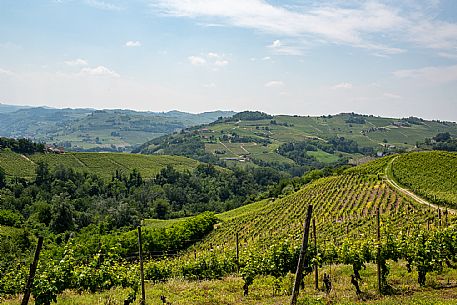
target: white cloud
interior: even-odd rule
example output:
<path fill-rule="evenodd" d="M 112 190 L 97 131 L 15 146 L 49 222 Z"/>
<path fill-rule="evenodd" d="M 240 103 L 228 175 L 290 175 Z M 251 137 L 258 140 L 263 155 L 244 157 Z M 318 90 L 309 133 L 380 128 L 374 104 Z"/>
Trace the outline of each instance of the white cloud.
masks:
<path fill-rule="evenodd" d="M 214 52 L 207 52 L 209 53 L 199 56 L 189 56 L 188 59 L 191 64 L 197 66 L 207 65 L 214 68 L 216 71 L 218 67 L 219 68 L 226 66 L 230 63 L 229 62 L 226 58 L 225 54 L 222 54 Z"/>
<path fill-rule="evenodd" d="M 419 45 L 426 48 L 455 50 L 457 46 L 457 24 L 443 21 L 436 20 L 430 12 L 430 5 L 419 5 L 400 2 L 376 0 L 366 1 L 351 1 L 349 6 L 346 1 L 320 1 L 315 4 L 308 3 L 298 6 L 274 5 L 264 0 L 158 0 L 152 2 L 151 6 L 160 13 L 173 16 L 194 18 L 209 23 L 216 21 L 221 24 L 252 29 L 272 34 L 285 36 L 295 40 L 298 45 L 292 44 L 288 46 L 300 49 L 301 41 L 344 44 L 388 54 L 397 54 L 405 51 L 392 45 L 407 42 Z M 279 49 L 284 46 L 280 40 L 275 40 L 271 47 Z"/>
<path fill-rule="evenodd" d="M 229 62 L 226 60 L 216 60 L 214 63 L 215 66 L 222 67 L 228 65 Z"/>
<path fill-rule="evenodd" d="M 282 46 L 282 42 L 281 44 L 280 40 L 275 40 L 270 46 L 270 47 L 275 48 L 281 47 Z"/>
<path fill-rule="evenodd" d="M 336 90 L 339 89 L 351 89 L 353 88 L 353 84 L 347 82 L 344 82 L 337 84 L 331 87 L 331 88 Z"/>
<path fill-rule="evenodd" d="M 422 68 L 414 69 L 407 69 L 394 71 L 393 74 L 395 77 L 405 79 L 411 79 L 420 80 L 433 83 L 443 83 L 457 81 L 457 65 L 453 65 L 451 66 L 439 66 L 441 67 L 431 66 Z"/>
<path fill-rule="evenodd" d="M 215 88 L 216 86 L 217 85 L 213 82 L 210 83 L 202 85 L 206 88 Z"/>
<path fill-rule="evenodd" d="M 8 76 L 13 76 L 14 74 L 13 72 L 5 69 L 0 68 L 0 75 L 3 75 L 1 74 Z"/>
<path fill-rule="evenodd" d="M 189 56 L 188 59 L 191 64 L 197 66 L 205 65 L 206 64 L 206 60 L 204 58 L 197 56 Z"/>
<path fill-rule="evenodd" d="M 207 55 L 208 59 L 209 58 L 217 59 L 221 57 L 218 53 L 213 52 L 209 52 Z"/>
<path fill-rule="evenodd" d="M 384 93 L 383 96 L 390 99 L 401 99 L 402 97 L 400 95 L 392 93 Z"/>
<path fill-rule="evenodd" d="M 85 0 L 86 4 L 87 4 L 92 7 L 103 10 L 114 11 L 120 11 L 124 9 L 122 6 L 117 5 L 110 2 L 98 0 Z"/>
<path fill-rule="evenodd" d="M 302 55 L 303 53 L 302 47 L 298 46 L 293 46 L 287 45 L 282 42 L 279 40 L 274 40 L 270 45 L 266 46 L 274 52 L 274 53 L 282 55 Z"/>
<path fill-rule="evenodd" d="M 267 61 L 272 59 L 271 58 L 270 56 L 266 56 L 262 58 L 263 61 Z"/>
<path fill-rule="evenodd" d="M 142 43 L 139 41 L 127 41 L 125 44 L 126 47 L 138 47 L 142 46 Z"/>
<path fill-rule="evenodd" d="M 265 87 L 269 88 L 282 87 L 284 86 L 284 82 L 279 80 L 273 80 L 271 81 L 270 81 L 264 84 Z"/>
<path fill-rule="evenodd" d="M 87 66 L 88 64 L 89 63 L 85 60 L 80 58 L 72 60 L 68 61 L 65 61 L 65 65 L 66 64 L 69 66 Z"/>
<path fill-rule="evenodd" d="M 109 69 L 109 68 L 102 66 L 97 66 L 99 67 L 91 68 L 89 67 L 81 69 L 80 73 L 79 71 L 79 75 L 99 76 L 115 77 L 116 78 L 120 77 L 120 75 L 114 71 Z"/>

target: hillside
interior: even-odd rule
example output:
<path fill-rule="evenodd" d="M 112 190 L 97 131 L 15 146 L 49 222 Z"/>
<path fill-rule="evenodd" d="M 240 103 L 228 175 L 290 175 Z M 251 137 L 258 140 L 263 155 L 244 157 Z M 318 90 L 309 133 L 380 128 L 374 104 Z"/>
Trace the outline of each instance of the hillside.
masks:
<path fill-rule="evenodd" d="M 331 293 L 313 289 L 313 276 L 305 277 L 305 294 L 301 294 L 301 304 L 328 304 L 360 304 L 368 298 L 375 304 L 382 300 L 387 304 L 416 304 L 424 295 L 431 296 L 434 304 L 452 304 L 435 302 L 455 295 L 450 284 L 457 279 L 457 274 L 452 269 L 456 262 L 457 236 L 456 215 L 442 213 L 441 220 L 437 210 L 413 200 L 399 193 L 383 180 L 383 173 L 393 160 L 404 158 L 405 164 L 415 164 L 423 157 L 419 153 L 385 157 L 335 175 L 314 180 L 295 193 L 253 203 L 218 215 L 208 213 L 193 217 L 170 220 L 148 220 L 144 222 L 144 248 L 150 259 L 145 262 L 145 277 L 148 282 L 148 297 L 157 301 L 164 292 L 175 304 L 208 304 L 208 295 L 203 295 L 201 300 L 194 300 L 195 289 L 207 289 L 209 281 L 216 287 L 221 287 L 230 282 L 230 300 L 223 300 L 228 304 L 240 304 L 234 299 L 248 300 L 248 304 L 288 304 L 291 284 L 296 266 L 305 217 L 308 204 L 313 204 L 313 218 L 316 223 L 317 246 L 309 245 L 305 273 L 312 273 L 311 263 L 317 263 L 321 273 L 330 274 L 333 286 Z M 38 275 L 41 285 L 36 293 L 40 296 L 59 294 L 66 290 L 108 290 L 114 287 L 126 287 L 116 299 L 124 298 L 138 283 L 138 264 L 121 258 L 131 257 L 136 250 L 136 231 L 120 232 L 102 236 L 98 227 L 92 226 L 80 232 L 66 244 L 64 254 L 46 251 Z M 21 281 L 27 273 L 26 264 L 19 270 L 12 264 L 6 274 L 3 289 L 18 293 Z M 376 287 L 377 244 L 381 252 L 380 263 L 383 291 L 392 296 L 379 296 Z M 357 295 L 350 284 L 350 274 L 357 276 L 363 293 Z M 376 240 L 376 214 L 379 208 L 381 216 L 380 243 Z M 235 258 L 236 233 L 239 234 L 239 264 Z M 86 304 L 96 303 L 94 293 L 84 296 Z M 219 296 L 212 296 L 213 303 L 221 303 Z M 457 166 L 450 169 L 452 176 L 457 172 Z M 427 157 L 440 159 L 438 153 Z M 7 229 L 8 236 L 17 231 Z M 171 287 L 181 286 L 179 293 Z M 89 263 L 99 261 L 100 254 L 104 263 Z M 196 244 L 185 249 L 191 242 Z M 241 299 L 243 289 L 246 295 Z"/>
<path fill-rule="evenodd" d="M 38 153 L 27 156 L 16 153 L 9 150 L 2 150 L 0 153 L 0 167 L 5 170 L 6 175 L 27 178 L 32 178 L 35 174 L 36 164 L 41 161 L 48 163 L 51 169 L 61 164 L 81 172 L 93 173 L 105 179 L 110 179 L 113 174 L 117 170 L 126 174 L 130 173 L 133 169 L 137 169 L 144 178 L 150 178 L 156 175 L 163 168 L 169 165 L 178 170 L 194 169 L 198 166 L 199 162 L 191 159 L 179 156 L 151 156 L 122 153 L 80 153 L 50 154 L 44 154 Z"/>
<path fill-rule="evenodd" d="M 303 228 L 303 221 L 306 215 L 306 206 L 311 203 L 314 207 L 314 215 L 321 240 L 341 241 L 345 238 L 356 238 L 362 234 L 366 236 L 375 236 L 375 217 L 378 206 L 385 218 L 403 230 L 418 224 L 425 225 L 431 216 L 437 225 L 438 213 L 398 192 L 383 180 L 385 169 L 390 161 L 394 158 L 393 169 L 395 177 L 405 184 L 409 183 L 414 191 L 429 198 L 439 200 L 443 204 L 454 206 L 456 196 L 457 168 L 455 163 L 457 153 L 433 152 L 422 152 L 388 156 L 348 170 L 343 174 L 320 179 L 304 187 L 299 191 L 283 198 L 267 200 L 251 204 L 219 215 L 223 223 L 199 246 L 203 249 L 210 244 L 226 244 L 230 247 L 234 244 L 233 235 L 238 231 L 241 237 L 248 244 L 262 245 L 267 241 L 280 240 L 291 237 L 298 241 Z M 449 223 L 451 217 L 447 215 Z"/>
<path fill-rule="evenodd" d="M 387 118 L 354 114 L 342 114 L 317 117 L 303 116 L 288 116 L 284 115 L 274 116 L 252 112 L 244 112 L 227 119 L 223 119 L 207 125 L 187 129 L 181 133 L 156 139 L 145 143 L 135 151 L 143 153 L 155 153 L 178 154 L 196 158 L 216 158 L 229 164 L 240 163 L 253 165 L 272 166 L 283 169 L 291 168 L 299 166 L 313 168 L 344 162 L 348 159 L 357 158 L 363 154 L 373 154 L 413 149 L 416 144 L 443 132 L 448 132 L 453 135 L 457 134 L 457 124 L 451 122 L 429 121 L 417 118 Z"/>
<path fill-rule="evenodd" d="M 457 153 L 443 152 L 437 151 L 431 152 L 419 152 L 399 156 L 392 161 L 392 174 L 395 180 L 408 189 L 434 203 L 455 208 L 457 207 Z"/>
<path fill-rule="evenodd" d="M 105 151 L 130 151 L 133 147 L 151 139 L 189 127 L 212 122 L 221 117 L 231 116 L 235 112 L 225 111 L 218 111 L 196 114 L 174 111 L 161 113 L 149 112 L 142 112 L 130 110 L 105 110 L 83 109 L 60 109 L 44 107 L 21 107 L 5 105 L 0 106 L 0 136 L 18 138 L 23 137 L 47 143 L 53 143 L 59 146 L 64 146 L 67 150 L 80 151 L 84 150 Z"/>

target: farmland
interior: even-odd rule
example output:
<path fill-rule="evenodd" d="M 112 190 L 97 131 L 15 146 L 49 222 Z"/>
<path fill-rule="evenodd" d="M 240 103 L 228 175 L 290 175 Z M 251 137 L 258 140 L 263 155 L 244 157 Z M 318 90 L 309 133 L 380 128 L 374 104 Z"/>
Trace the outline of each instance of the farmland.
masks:
<path fill-rule="evenodd" d="M 457 176 L 455 170 L 457 167 L 457 153 L 440 152 L 436 151 L 434 152 L 421 152 L 401 155 L 393 160 L 392 169 L 392 173 L 395 179 L 402 185 L 410 189 L 417 194 L 422 196 L 434 203 L 441 205 L 446 205 L 453 208 L 457 207 Z"/>
<path fill-rule="evenodd" d="M 192 142 L 194 146 L 203 146 L 202 152 L 198 156 L 204 153 L 223 161 L 234 162 L 244 162 L 243 166 L 265 165 L 280 168 L 287 168 L 302 165 L 281 150 L 282 145 L 293 143 L 305 143 L 304 148 L 294 152 L 306 159 L 307 163 L 324 167 L 351 159 L 358 159 L 364 154 L 370 154 L 414 150 L 417 142 L 423 142 L 427 138 L 431 138 L 442 132 L 448 132 L 453 135 L 457 134 L 457 124 L 451 122 L 429 121 L 417 118 L 389 118 L 347 113 L 343 114 L 316 117 L 306 116 L 288 116 L 284 115 L 274 116 L 265 115 L 257 119 L 236 119 L 241 113 L 236 115 L 231 119 L 220 120 L 210 124 L 187 129 L 183 132 L 164 137 L 162 142 L 158 139 L 146 143 L 139 148 L 138 152 L 159 154 L 163 152 L 184 155 L 192 158 L 196 158 L 195 152 L 177 148 L 169 149 L 169 143 Z M 332 148 L 332 139 L 344 139 L 341 146 L 335 142 Z"/>
<path fill-rule="evenodd" d="M 172 166 L 178 170 L 194 169 L 198 166 L 199 162 L 188 158 L 177 156 L 154 155 L 154 156 L 128 154 L 126 153 L 76 153 L 54 154 L 34 154 L 27 157 L 7 150 L 0 151 L 0 165 L 5 171 L 8 176 L 14 176 L 26 178 L 30 178 L 34 176 L 36 164 L 39 162 L 47 162 L 52 169 L 60 164 L 78 171 L 93 173 L 107 179 L 111 178 L 112 174 L 117 170 L 126 174 L 130 172 L 136 168 L 144 178 L 150 178 L 157 174 L 160 170 L 168 165 Z"/>
<path fill-rule="evenodd" d="M 362 299 L 353 293 L 348 278 L 351 272 L 359 276 L 363 295 L 374 304 L 393 304 L 399 301 L 405 304 L 414 304 L 426 298 L 438 304 L 449 304 L 436 293 L 435 287 L 452 298 L 452 283 L 457 281 L 457 274 L 452 268 L 455 256 L 457 230 L 455 226 L 455 215 L 443 213 L 441 219 L 437 210 L 417 202 L 397 192 L 383 181 L 382 172 L 395 156 L 381 159 L 333 176 L 322 178 L 310 183 L 297 192 L 253 203 L 218 215 L 219 222 L 211 233 L 182 253 L 179 257 L 148 261 L 145 266 L 149 297 L 157 301 L 159 290 L 178 304 L 202 304 L 211 297 L 214 302 L 237 304 L 242 292 L 242 285 L 249 288 L 249 295 L 242 298 L 249 304 L 266 304 L 268 299 L 277 304 L 287 304 L 291 273 L 294 269 L 308 204 L 312 204 L 317 233 L 317 248 L 310 246 L 310 257 L 307 264 L 316 261 L 323 272 L 331 274 L 334 289 L 330 295 L 309 288 L 313 283 L 311 275 L 305 278 L 307 296 L 301 295 L 302 304 L 312 300 L 318 304 L 329 302 L 337 304 L 359 303 Z M 89 284 L 78 280 L 87 273 L 94 274 L 94 282 L 103 279 L 96 276 L 100 272 L 106 280 L 102 290 L 126 284 L 134 285 L 138 272 L 137 266 L 119 258 L 106 256 L 104 265 L 97 267 L 82 266 L 72 258 L 72 250 L 59 261 L 51 264 L 48 269 L 49 275 L 41 274 L 40 281 L 47 283 L 47 276 L 57 276 L 63 272 L 69 272 L 70 282 L 58 287 L 76 287 Z M 149 247 L 154 247 L 154 241 L 149 239 L 160 232 L 169 238 L 177 238 L 175 230 L 192 223 L 190 219 L 144 221 L 147 230 L 163 230 L 144 236 Z M 378 297 L 376 282 L 376 214 L 379 209 L 381 220 L 381 267 L 383 271 L 382 282 L 385 288 L 393 287 L 397 296 Z M 221 299 L 216 295 L 199 298 L 193 291 L 199 287 L 212 287 L 218 290 L 228 286 L 229 299 Z M 408 154 L 398 156 L 407 164 L 415 164 L 423 155 Z M 238 274 L 235 256 L 235 237 L 239 235 L 240 258 Z M 428 157 L 431 163 L 438 167 L 440 156 L 435 154 Z M 118 290 L 117 299 L 131 290 Z M 75 251 L 79 251 L 76 238 L 76 244 L 67 244 Z M 128 232 L 130 243 L 134 243 L 134 235 Z M 172 288 L 179 284 L 181 294 Z M 194 224 L 184 231 L 189 235 Z M 8 274 L 8 281 L 14 281 L 12 274 Z M 68 293 L 58 296 L 64 301 Z M 92 299 L 93 295 L 85 295 L 86 300 Z M 275 292 L 276 287 L 282 287 L 279 292 Z M 456 173 L 453 166 L 450 175 Z M 208 282 L 193 282 L 197 279 Z M 126 244 L 121 247 L 135 247 Z M 106 296 L 113 292 L 100 294 Z M 174 248 L 169 248 L 171 255 Z"/>

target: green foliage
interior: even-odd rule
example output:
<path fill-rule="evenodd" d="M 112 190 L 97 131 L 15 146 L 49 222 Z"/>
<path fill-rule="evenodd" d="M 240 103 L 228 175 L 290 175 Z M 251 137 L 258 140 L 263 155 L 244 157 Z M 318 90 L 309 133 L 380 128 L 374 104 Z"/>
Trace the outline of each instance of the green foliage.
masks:
<path fill-rule="evenodd" d="M 435 152 L 425 152 L 404 154 L 399 156 L 393 161 L 392 168 L 392 173 L 395 179 L 402 185 L 410 189 L 414 192 L 437 204 L 453 207 L 457 207 L 457 153 L 443 152 L 433 151 Z"/>
<path fill-rule="evenodd" d="M 7 148 L 8 148 L 17 153 L 28 154 L 32 154 L 38 152 L 43 152 L 44 150 L 44 144 L 40 143 L 36 143 L 29 139 L 22 138 L 16 139 L 1 137 L 0 138 L 0 150 Z"/>

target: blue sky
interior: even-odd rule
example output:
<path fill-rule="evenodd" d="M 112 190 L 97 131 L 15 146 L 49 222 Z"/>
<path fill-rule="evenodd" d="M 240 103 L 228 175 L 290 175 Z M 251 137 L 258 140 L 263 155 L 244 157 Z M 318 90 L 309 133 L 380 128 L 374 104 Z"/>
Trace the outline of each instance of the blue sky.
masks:
<path fill-rule="evenodd" d="M 65 107 L 124 108 L 155 111 L 179 110 L 193 112 L 216 110 L 260 110 L 271 113 L 314 115 L 354 112 L 399 117 L 414 115 L 426 118 L 457 121 L 457 1 L 420 0 L 326 1 L 198 0 L 23 0 L 0 0 L 0 103 Z"/>

